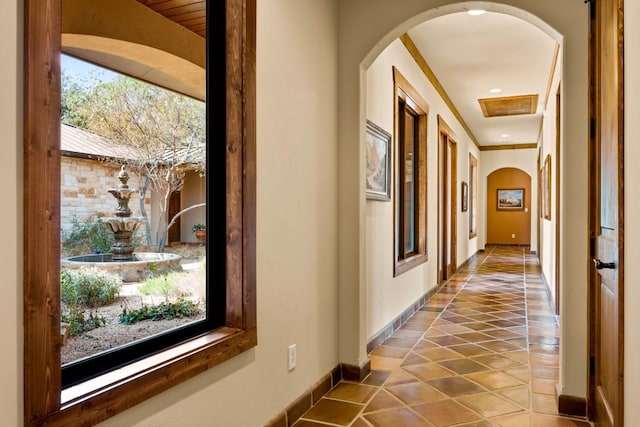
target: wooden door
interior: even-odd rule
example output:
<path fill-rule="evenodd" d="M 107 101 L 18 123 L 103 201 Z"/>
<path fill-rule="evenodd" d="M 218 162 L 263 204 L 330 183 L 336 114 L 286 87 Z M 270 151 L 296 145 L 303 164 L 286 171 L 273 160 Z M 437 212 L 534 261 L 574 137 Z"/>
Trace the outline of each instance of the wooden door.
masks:
<path fill-rule="evenodd" d="M 591 308 L 591 356 L 590 395 L 593 406 L 592 413 L 596 426 L 623 426 L 623 357 L 624 351 L 623 330 L 623 195 L 622 191 L 623 133 L 622 0 L 598 0 L 592 7 L 593 21 L 592 80 L 594 87 L 592 112 L 595 117 L 595 136 L 591 152 L 592 170 L 591 188 L 592 208 L 590 220 L 592 228 L 592 250 L 593 264 L 590 300 Z"/>
<path fill-rule="evenodd" d="M 180 190 L 172 193 L 169 200 L 168 217 L 169 222 L 176 214 L 180 212 L 181 208 L 181 195 Z M 172 243 L 181 242 L 181 219 L 179 216 L 175 222 L 168 231 L 167 242 Z"/>
<path fill-rule="evenodd" d="M 457 262 L 457 161 L 457 145 L 448 132 L 441 131 L 439 141 L 439 221 L 440 225 L 439 230 L 439 265 L 438 274 L 440 282 L 447 280 L 456 272 Z M 444 122 L 440 125 L 445 128 Z"/>

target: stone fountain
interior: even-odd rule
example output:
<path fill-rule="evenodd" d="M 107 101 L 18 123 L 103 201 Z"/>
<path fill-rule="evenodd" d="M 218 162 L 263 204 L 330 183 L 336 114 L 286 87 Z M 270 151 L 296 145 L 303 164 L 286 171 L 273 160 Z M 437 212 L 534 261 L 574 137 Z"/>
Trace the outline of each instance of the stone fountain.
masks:
<path fill-rule="evenodd" d="M 107 217 L 99 218 L 100 222 L 107 224 L 113 233 L 115 238 L 115 242 L 111 247 L 112 261 L 132 261 L 135 259 L 133 254 L 134 248 L 133 244 L 131 243 L 132 237 L 142 223 L 146 222 L 146 218 L 142 217 L 132 217 L 130 208 L 128 206 L 130 199 L 137 191 L 129 188 L 128 184 L 129 176 L 123 164 L 118 176 L 120 183 L 118 188 L 107 190 L 118 200 L 118 206 L 115 211 L 113 217 Z"/>
<path fill-rule="evenodd" d="M 124 282 L 130 282 L 141 281 L 153 275 L 182 270 L 180 262 L 181 257 L 173 254 L 149 252 L 135 253 L 132 238 L 140 225 L 148 220 L 143 217 L 134 217 L 128 205 L 131 197 L 137 192 L 128 186 L 129 177 L 124 164 L 118 175 L 119 184 L 117 188 L 107 190 L 117 199 L 118 205 L 113 216 L 99 218 L 99 221 L 106 224 L 114 234 L 115 241 L 109 254 L 100 254 L 82 255 L 61 259 L 61 267 L 78 269 L 84 267 L 95 267 L 119 275 Z"/>

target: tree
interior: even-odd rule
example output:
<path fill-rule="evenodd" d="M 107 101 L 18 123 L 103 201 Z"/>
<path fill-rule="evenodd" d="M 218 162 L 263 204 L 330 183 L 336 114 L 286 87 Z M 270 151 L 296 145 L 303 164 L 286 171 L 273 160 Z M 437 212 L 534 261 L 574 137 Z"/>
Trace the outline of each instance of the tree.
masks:
<path fill-rule="evenodd" d="M 205 174 L 206 140 L 205 122 L 206 116 L 204 103 L 170 91 L 127 77 L 121 76 L 113 80 L 99 83 L 87 89 L 85 99 L 76 94 L 68 100 L 80 99 L 74 106 L 76 112 L 67 116 L 84 120 L 85 128 L 110 138 L 128 154 L 122 159 L 117 159 L 143 178 L 140 191 L 140 203 L 142 216 L 147 216 L 144 207 L 144 200 L 148 190 L 155 191 L 160 197 L 158 228 L 154 231 L 155 237 L 154 242 L 160 252 L 164 249 L 171 218 L 167 218 L 169 199 L 172 193 L 182 188 L 186 171 L 195 170 Z M 147 228 L 148 244 L 151 240 L 151 229 Z M 68 85 L 72 89 L 78 89 L 73 85 Z"/>

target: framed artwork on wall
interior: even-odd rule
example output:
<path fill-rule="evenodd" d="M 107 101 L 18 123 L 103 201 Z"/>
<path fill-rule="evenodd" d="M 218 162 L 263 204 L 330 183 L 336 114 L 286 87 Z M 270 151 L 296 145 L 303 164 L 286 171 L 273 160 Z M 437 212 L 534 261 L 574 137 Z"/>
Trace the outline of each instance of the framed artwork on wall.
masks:
<path fill-rule="evenodd" d="M 391 134 L 367 119 L 366 142 L 366 198 L 372 200 L 387 201 L 391 201 Z"/>
<path fill-rule="evenodd" d="M 544 219 L 551 220 L 551 156 L 547 155 L 545 159 L 543 170 L 543 215 Z"/>
<path fill-rule="evenodd" d="M 461 211 L 463 212 L 467 212 L 468 208 L 468 183 L 463 181 L 461 184 Z"/>
<path fill-rule="evenodd" d="M 516 210 L 524 210 L 524 188 L 518 188 L 516 189 L 497 189 L 497 210 L 507 210 L 511 211 Z"/>

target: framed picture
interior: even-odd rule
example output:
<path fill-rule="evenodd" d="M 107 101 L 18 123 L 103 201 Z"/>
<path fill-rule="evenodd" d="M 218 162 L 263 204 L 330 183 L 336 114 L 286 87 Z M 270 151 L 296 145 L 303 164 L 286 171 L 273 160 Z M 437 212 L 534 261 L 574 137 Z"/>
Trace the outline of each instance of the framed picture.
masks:
<path fill-rule="evenodd" d="M 367 119 L 366 144 L 366 193 L 367 199 L 385 201 L 391 201 L 391 134 Z"/>
<path fill-rule="evenodd" d="M 467 212 L 468 208 L 468 183 L 463 181 L 461 185 L 461 211 L 463 212 Z"/>
<path fill-rule="evenodd" d="M 542 182 L 543 182 L 543 208 L 542 210 L 544 219 L 551 220 L 551 156 L 547 155 L 545 159 L 543 170 L 543 174 L 544 174 Z"/>
<path fill-rule="evenodd" d="M 520 188 L 518 189 L 497 189 L 497 210 L 524 210 L 524 188 Z"/>

